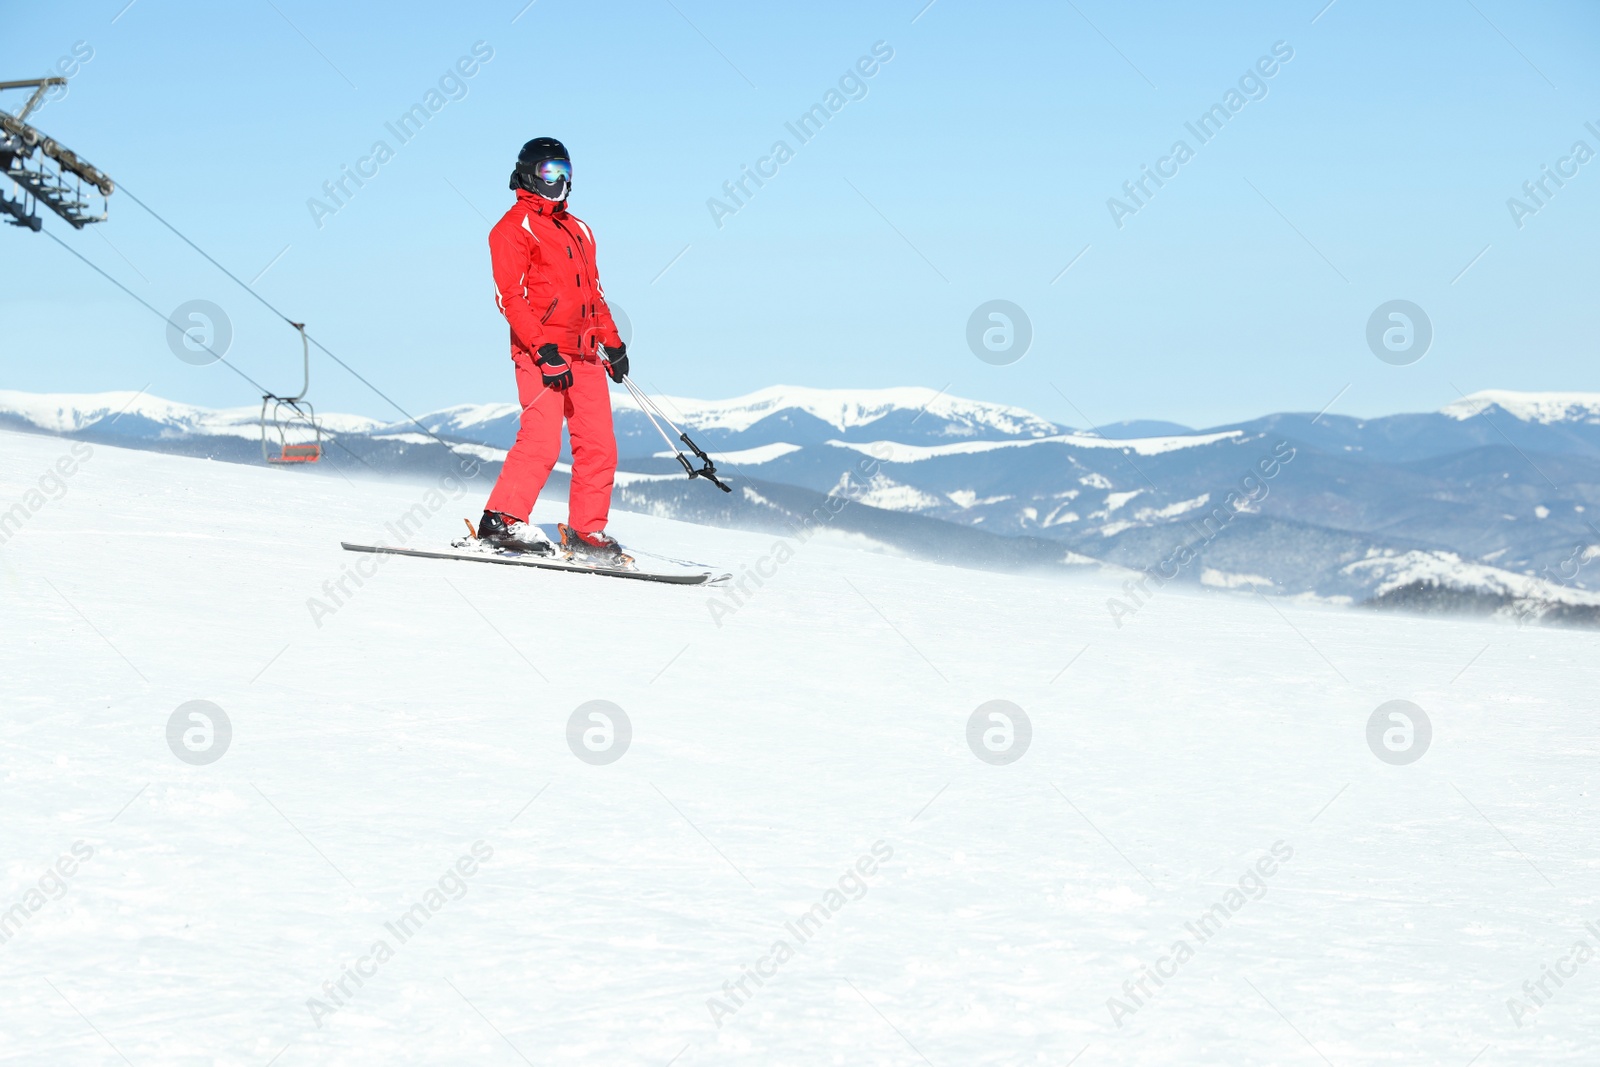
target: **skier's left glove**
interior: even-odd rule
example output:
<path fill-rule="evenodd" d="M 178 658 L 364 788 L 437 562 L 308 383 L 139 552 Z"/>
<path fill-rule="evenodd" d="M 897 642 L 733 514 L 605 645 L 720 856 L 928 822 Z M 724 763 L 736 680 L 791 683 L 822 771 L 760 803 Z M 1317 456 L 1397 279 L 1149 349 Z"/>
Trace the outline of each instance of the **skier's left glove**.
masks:
<path fill-rule="evenodd" d="M 560 354 L 557 345 L 548 342 L 537 350 L 535 362 L 541 373 L 544 387 L 559 392 L 566 390 L 573 384 L 573 374 L 570 366 Z"/>
<path fill-rule="evenodd" d="M 629 373 L 629 363 L 625 343 L 619 341 L 616 346 L 606 345 L 601 346 L 603 356 L 607 364 L 607 371 L 614 382 L 621 384 L 623 377 Z"/>

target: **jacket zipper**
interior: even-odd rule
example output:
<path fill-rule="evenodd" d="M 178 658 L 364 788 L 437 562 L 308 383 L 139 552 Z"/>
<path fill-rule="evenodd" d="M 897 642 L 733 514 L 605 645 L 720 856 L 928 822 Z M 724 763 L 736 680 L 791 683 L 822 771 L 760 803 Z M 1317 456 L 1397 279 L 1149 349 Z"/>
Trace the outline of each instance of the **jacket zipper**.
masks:
<path fill-rule="evenodd" d="M 570 230 L 553 214 L 550 216 L 553 224 L 563 231 L 571 242 L 578 247 L 579 257 L 585 269 L 593 273 L 588 258 L 582 239 L 578 237 Z M 589 314 L 579 316 L 586 321 L 593 315 L 592 309 L 588 309 L 586 304 L 585 309 Z M 595 285 L 597 289 L 598 287 L 591 276 L 591 285 Z"/>
<path fill-rule="evenodd" d="M 552 214 L 551 219 L 553 223 L 565 233 L 571 242 L 578 247 L 579 257 L 585 269 L 589 269 L 589 261 L 582 241 Z M 586 318 L 588 316 L 580 316 Z"/>
<path fill-rule="evenodd" d="M 555 310 L 559 302 L 559 297 L 553 300 L 540 320 L 541 324 L 546 324 Z"/>
<path fill-rule="evenodd" d="M 588 261 L 586 252 L 583 246 L 582 240 L 574 235 L 572 231 L 568 230 L 564 224 L 559 221 L 552 214 L 551 218 L 552 222 L 560 228 L 577 247 L 581 258 L 585 267 L 588 268 Z"/>

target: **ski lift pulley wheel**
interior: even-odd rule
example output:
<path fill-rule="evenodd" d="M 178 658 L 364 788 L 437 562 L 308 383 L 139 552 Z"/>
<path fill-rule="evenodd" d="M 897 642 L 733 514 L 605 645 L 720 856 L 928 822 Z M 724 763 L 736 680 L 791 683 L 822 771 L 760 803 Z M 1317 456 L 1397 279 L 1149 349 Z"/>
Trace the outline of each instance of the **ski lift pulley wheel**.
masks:
<path fill-rule="evenodd" d="M 299 332 L 302 340 L 304 376 L 301 392 L 291 397 L 281 397 L 270 393 L 263 396 L 260 424 L 262 454 L 266 463 L 279 465 L 317 463 L 322 457 L 321 427 L 312 404 L 304 399 L 309 387 L 309 349 L 303 323 L 291 323 Z M 288 442 L 288 426 L 295 421 L 307 424 L 315 435 L 314 442 Z M 270 438 L 275 434 L 276 446 Z"/>

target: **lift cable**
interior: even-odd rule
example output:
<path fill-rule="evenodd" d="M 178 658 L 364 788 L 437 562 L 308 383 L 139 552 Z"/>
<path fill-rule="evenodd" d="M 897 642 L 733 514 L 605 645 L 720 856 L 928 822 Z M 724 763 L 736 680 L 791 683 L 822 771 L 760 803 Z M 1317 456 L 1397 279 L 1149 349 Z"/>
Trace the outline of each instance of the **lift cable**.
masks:
<path fill-rule="evenodd" d="M 253 288 L 234 274 L 123 185 L 119 185 L 118 190 L 134 202 L 273 313 L 292 326 L 299 327 L 295 322 L 263 297 Z M 315 338 L 305 334 L 307 340 L 439 444 L 454 454 L 452 446 Z"/>
<path fill-rule="evenodd" d="M 185 332 L 184 328 L 139 296 L 48 229 L 40 230 L 71 254 L 181 334 Z M 207 345 L 196 341 L 204 350 L 263 394 L 269 392 L 245 372 Z M 336 436 L 330 439 L 350 456 L 364 466 L 371 467 L 365 460 L 342 444 Z"/>

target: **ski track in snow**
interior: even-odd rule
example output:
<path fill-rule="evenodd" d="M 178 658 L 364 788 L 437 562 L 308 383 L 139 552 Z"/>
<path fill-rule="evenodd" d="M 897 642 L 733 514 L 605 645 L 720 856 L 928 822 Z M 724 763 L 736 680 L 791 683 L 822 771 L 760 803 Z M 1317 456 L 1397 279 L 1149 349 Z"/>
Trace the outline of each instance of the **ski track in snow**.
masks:
<path fill-rule="evenodd" d="M 393 557 L 317 626 L 306 605 L 357 562 L 338 542 L 376 538 L 415 507 L 436 508 L 429 484 L 325 478 L 97 446 L 57 499 L 28 495 L 71 442 L 0 431 L 0 512 L 24 509 L 0 550 L 1 822 L 0 1064 L 705 1064 L 1478 1064 L 1594 1064 L 1600 1006 L 1600 958 L 1587 961 L 1518 1029 L 1505 1003 L 1600 925 L 1593 633 L 1334 610 L 1168 586 L 1115 626 L 1105 601 L 1126 595 L 1114 577 L 999 576 L 859 552 L 817 540 L 800 546 L 719 626 L 706 606 L 719 592 Z M 611 528 L 625 543 L 738 571 L 772 557 L 777 539 L 619 513 Z M 1368 715 L 1395 697 L 1416 701 L 1433 720 L 1433 748 L 1409 767 L 1383 764 L 1366 747 Z M 1032 717 L 1032 748 L 1011 766 L 981 763 L 966 746 L 967 717 L 996 697 L 1016 702 Z M 232 747 L 209 767 L 179 762 L 164 738 L 173 709 L 195 698 L 216 702 L 232 719 Z M 609 767 L 581 763 L 565 742 L 572 709 L 601 697 L 631 716 L 633 747 Z M 1185 932 L 1279 841 L 1293 856 L 1204 944 Z M 785 931 L 881 841 L 894 852 L 807 942 Z M 493 851 L 404 944 L 387 930 L 480 842 Z M 1186 936 L 1195 954 L 1117 1026 L 1106 1004 Z M 319 1028 L 306 1005 L 383 938 L 394 951 Z M 795 950 L 719 1028 L 706 1007 L 782 938 Z M 434 512 L 412 544 L 455 537 L 488 488 L 476 484 Z M 94 854 L 58 887 L 44 872 L 79 841 Z"/>

